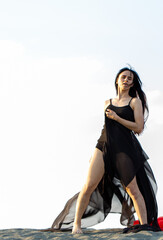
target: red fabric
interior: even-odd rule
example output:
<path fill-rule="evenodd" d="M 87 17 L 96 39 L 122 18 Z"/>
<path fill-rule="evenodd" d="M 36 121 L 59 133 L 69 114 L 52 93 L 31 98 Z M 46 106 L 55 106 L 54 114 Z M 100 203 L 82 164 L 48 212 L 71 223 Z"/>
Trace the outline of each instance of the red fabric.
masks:
<path fill-rule="evenodd" d="M 133 224 L 134 225 L 140 224 L 139 220 L 135 220 Z"/>
<path fill-rule="evenodd" d="M 163 230 L 163 217 L 159 217 L 157 220 L 160 228 L 162 232 Z"/>

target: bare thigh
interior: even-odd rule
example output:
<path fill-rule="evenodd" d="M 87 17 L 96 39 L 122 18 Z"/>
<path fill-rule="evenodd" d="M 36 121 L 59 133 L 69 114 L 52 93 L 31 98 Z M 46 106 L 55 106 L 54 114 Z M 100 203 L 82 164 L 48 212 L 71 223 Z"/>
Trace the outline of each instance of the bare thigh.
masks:
<path fill-rule="evenodd" d="M 95 189 L 102 178 L 104 174 L 104 166 L 103 155 L 102 151 L 98 150 L 100 149 L 95 148 L 94 153 L 91 159 L 90 164 L 88 171 L 87 179 L 86 180 L 86 184 L 84 184 L 88 187 L 86 188 L 92 188 L 93 191 Z"/>

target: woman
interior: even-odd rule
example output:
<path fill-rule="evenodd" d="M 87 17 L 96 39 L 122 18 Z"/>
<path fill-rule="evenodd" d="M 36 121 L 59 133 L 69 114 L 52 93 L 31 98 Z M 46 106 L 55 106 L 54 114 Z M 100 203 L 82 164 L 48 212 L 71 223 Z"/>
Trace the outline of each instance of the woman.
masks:
<path fill-rule="evenodd" d="M 67 229 L 72 229 L 72 233 L 83 233 L 82 228 L 94 225 L 104 220 L 109 212 L 120 213 L 121 217 L 120 221 L 122 225 L 132 226 L 134 221 L 135 210 L 141 224 L 136 227 L 126 228 L 123 232 L 146 230 L 154 230 L 149 225 L 157 226 L 157 205 L 155 196 L 157 189 L 156 182 L 151 169 L 147 161 L 148 157 L 142 149 L 140 144 L 134 134 L 140 134 L 143 130 L 145 121 L 144 116 L 148 109 L 145 95 L 141 88 L 141 82 L 139 76 L 134 70 L 127 68 L 123 68 L 118 73 L 115 80 L 115 85 L 117 94 L 116 98 L 105 101 L 105 124 L 97 144 L 93 155 L 91 159 L 86 182 L 80 193 L 78 193 L 67 202 L 64 209 L 55 220 L 51 229 L 53 231 L 58 229 L 62 230 Z"/>

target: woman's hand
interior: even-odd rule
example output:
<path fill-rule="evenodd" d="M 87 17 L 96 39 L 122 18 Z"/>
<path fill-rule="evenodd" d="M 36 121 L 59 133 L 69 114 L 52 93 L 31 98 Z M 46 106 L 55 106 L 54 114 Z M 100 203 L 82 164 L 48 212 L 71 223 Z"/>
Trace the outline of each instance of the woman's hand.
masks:
<path fill-rule="evenodd" d="M 113 110 L 107 109 L 106 111 L 106 115 L 109 119 L 116 120 L 117 120 L 118 116 Z"/>

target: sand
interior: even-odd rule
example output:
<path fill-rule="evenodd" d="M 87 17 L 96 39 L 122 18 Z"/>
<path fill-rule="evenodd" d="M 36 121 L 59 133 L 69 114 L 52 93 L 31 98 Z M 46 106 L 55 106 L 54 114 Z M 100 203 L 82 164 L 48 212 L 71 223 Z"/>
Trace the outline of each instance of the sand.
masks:
<path fill-rule="evenodd" d="M 103 229 L 99 230 L 91 229 L 87 229 L 84 234 L 72 234 L 70 231 L 66 232 L 41 232 L 40 230 L 36 229 L 7 229 L 3 230 L 0 230 L 0 240 L 2 239 L 19 240 L 23 239 L 24 240 L 44 240 L 48 239 L 53 240 L 62 240 L 72 239 L 70 240 L 77 239 L 90 240 L 109 239 L 130 240 L 138 239 L 142 240 L 146 239 L 151 240 L 163 240 L 163 230 L 162 232 L 158 232 L 142 231 L 138 233 L 134 233 L 124 234 L 122 233 L 122 229 Z"/>

